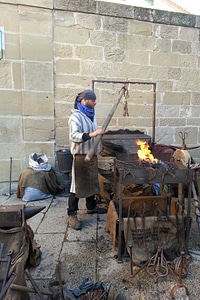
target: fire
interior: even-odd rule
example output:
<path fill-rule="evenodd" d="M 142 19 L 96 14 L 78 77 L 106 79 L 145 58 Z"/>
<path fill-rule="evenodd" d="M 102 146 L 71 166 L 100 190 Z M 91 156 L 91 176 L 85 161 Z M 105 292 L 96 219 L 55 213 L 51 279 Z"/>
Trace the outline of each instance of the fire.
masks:
<path fill-rule="evenodd" d="M 148 148 L 150 147 L 148 143 L 149 142 L 144 142 L 140 140 L 138 140 L 137 139 L 136 144 L 141 147 L 140 148 L 137 152 L 139 159 L 144 161 L 153 162 L 157 163 L 158 161 L 158 159 L 154 158 L 154 156 L 152 154 L 150 149 Z"/>

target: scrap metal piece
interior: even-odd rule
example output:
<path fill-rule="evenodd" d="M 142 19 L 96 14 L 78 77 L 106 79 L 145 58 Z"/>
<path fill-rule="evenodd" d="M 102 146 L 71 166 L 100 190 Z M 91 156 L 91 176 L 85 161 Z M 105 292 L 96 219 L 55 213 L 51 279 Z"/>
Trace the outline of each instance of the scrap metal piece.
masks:
<path fill-rule="evenodd" d="M 12 273 L 10 277 L 7 281 L 5 285 L 2 289 L 0 295 L 0 299 L 2 299 L 2 298 L 6 293 L 8 289 L 12 283 L 16 275 L 15 273 Z"/>

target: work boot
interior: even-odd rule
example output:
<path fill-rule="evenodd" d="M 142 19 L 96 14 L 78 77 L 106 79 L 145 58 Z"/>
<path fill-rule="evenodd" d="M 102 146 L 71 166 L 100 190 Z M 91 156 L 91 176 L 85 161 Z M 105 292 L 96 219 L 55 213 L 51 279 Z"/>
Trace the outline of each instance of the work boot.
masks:
<path fill-rule="evenodd" d="M 95 214 L 95 213 L 99 214 L 103 214 L 107 213 L 107 209 L 105 208 L 101 208 L 103 207 L 96 206 L 95 208 L 91 210 L 87 209 L 87 213 L 90 214 Z"/>
<path fill-rule="evenodd" d="M 70 227 L 76 230 L 81 230 L 82 226 L 81 221 L 78 220 L 77 215 L 69 215 L 68 218 L 68 223 L 69 227 Z"/>

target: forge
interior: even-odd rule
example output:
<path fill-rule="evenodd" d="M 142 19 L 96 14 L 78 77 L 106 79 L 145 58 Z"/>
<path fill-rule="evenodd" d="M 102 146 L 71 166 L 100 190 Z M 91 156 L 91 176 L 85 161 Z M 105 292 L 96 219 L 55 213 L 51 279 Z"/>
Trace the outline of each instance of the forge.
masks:
<path fill-rule="evenodd" d="M 114 197 L 109 203 L 108 211 L 106 221 L 106 231 L 109 232 L 113 246 L 117 251 L 117 259 L 120 264 L 129 257 L 131 264 L 131 275 L 134 276 L 133 271 L 133 265 L 137 266 L 141 269 L 145 267 L 148 274 L 153 276 L 156 281 L 160 277 L 166 276 L 169 272 L 169 262 L 178 259 L 179 263 L 172 272 L 178 276 L 180 282 L 186 266 L 185 264 L 180 272 L 176 270 L 180 268 L 180 260 L 188 262 L 189 258 L 188 247 L 191 222 L 190 209 L 191 211 L 191 186 L 193 179 L 193 170 L 182 165 L 182 163 L 174 159 L 172 154 L 173 150 L 172 148 L 156 153 L 157 149 L 154 147 L 152 152 L 157 160 L 153 161 L 147 161 L 139 159 L 137 152 L 138 149 L 136 141 L 139 139 L 146 143 L 151 141 L 150 137 L 139 133 L 126 140 L 126 134 L 121 136 L 121 141 L 115 139 L 111 140 L 107 137 L 103 142 L 106 149 L 106 153 L 112 154 L 115 152 L 113 160 L 113 190 Z M 177 185 L 178 195 L 174 195 L 172 187 Z M 152 187 L 156 185 L 160 187 L 156 195 Z M 111 145 L 111 152 L 108 151 Z"/>

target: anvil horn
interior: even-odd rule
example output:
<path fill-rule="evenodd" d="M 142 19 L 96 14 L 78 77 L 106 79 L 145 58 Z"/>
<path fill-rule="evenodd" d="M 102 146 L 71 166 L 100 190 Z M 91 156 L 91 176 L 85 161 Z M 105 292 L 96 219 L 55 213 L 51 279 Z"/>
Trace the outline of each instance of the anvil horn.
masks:
<path fill-rule="evenodd" d="M 24 210 L 24 214 L 25 220 L 29 219 L 34 216 L 45 208 L 47 207 L 45 206 L 40 207 L 34 206 L 30 206 L 32 207 L 25 207 Z"/>

